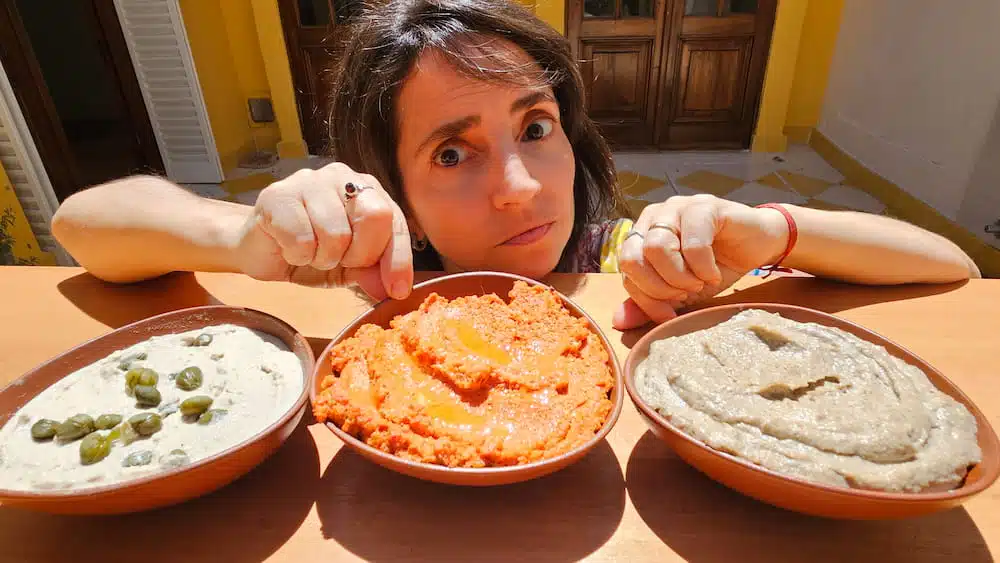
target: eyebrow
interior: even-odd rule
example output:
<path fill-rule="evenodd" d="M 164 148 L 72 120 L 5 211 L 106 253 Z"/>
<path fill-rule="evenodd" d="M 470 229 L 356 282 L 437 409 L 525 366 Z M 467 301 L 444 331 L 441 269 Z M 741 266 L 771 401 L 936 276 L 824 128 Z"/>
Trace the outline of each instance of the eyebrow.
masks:
<path fill-rule="evenodd" d="M 433 144 L 459 135 L 471 128 L 481 123 L 481 118 L 477 115 L 464 117 L 447 123 L 437 128 L 421 142 L 417 149 L 416 154 L 423 152 L 429 146 Z M 526 110 L 541 102 L 555 102 L 554 98 L 548 91 L 536 91 L 519 98 L 511 104 L 510 113 Z"/>

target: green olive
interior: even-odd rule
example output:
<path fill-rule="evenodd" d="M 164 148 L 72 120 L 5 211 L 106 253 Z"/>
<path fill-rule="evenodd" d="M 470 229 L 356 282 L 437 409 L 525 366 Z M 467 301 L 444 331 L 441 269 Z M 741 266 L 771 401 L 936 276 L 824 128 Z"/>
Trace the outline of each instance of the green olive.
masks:
<path fill-rule="evenodd" d="M 130 422 L 126 422 L 113 429 L 107 436 L 108 440 L 113 443 L 119 443 L 123 445 L 129 445 L 139 438 L 139 434 L 135 430 Z"/>
<path fill-rule="evenodd" d="M 140 385 L 147 386 L 155 386 L 158 382 L 159 376 L 157 372 L 148 368 L 135 368 L 126 372 L 125 376 L 126 382 L 126 386 L 131 390 Z"/>
<path fill-rule="evenodd" d="M 51 419 L 39 419 L 31 428 L 31 434 L 33 439 L 40 441 L 49 440 L 56 436 L 57 430 L 59 426 L 59 422 Z"/>
<path fill-rule="evenodd" d="M 197 422 L 201 425 L 208 425 L 219 421 L 226 415 L 228 411 L 224 409 L 211 409 L 200 415 Z"/>
<path fill-rule="evenodd" d="M 96 432 L 88 435 L 81 441 L 79 451 L 81 463 L 87 465 L 99 462 L 109 455 L 111 446 L 110 440 Z"/>
<path fill-rule="evenodd" d="M 176 387 L 186 391 L 191 391 L 201 387 L 203 380 L 203 372 L 196 366 L 191 366 L 183 369 L 177 376 L 175 380 Z"/>
<path fill-rule="evenodd" d="M 210 345 L 212 343 L 213 339 L 212 335 L 207 333 L 202 333 L 196 337 L 194 344 L 196 346 L 202 347 Z"/>
<path fill-rule="evenodd" d="M 120 424 L 123 418 L 121 415 L 115 414 L 106 414 L 98 416 L 94 424 L 98 430 L 109 430 Z"/>
<path fill-rule="evenodd" d="M 131 453 L 125 457 L 122 463 L 122 467 L 132 467 L 148 465 L 152 462 L 153 452 L 149 450 L 142 450 Z"/>
<path fill-rule="evenodd" d="M 139 436 L 149 436 L 161 430 L 162 426 L 162 419 L 157 413 L 141 413 L 131 417 L 128 422 Z"/>
<path fill-rule="evenodd" d="M 147 359 L 147 354 L 144 352 L 137 352 L 129 355 L 121 359 L 118 368 L 123 371 L 129 370 L 132 363 L 136 361 L 142 361 Z"/>
<path fill-rule="evenodd" d="M 199 416 L 205 412 L 211 407 L 213 400 L 211 397 L 201 395 L 187 398 L 182 402 L 180 404 L 180 411 L 185 416 Z"/>
<path fill-rule="evenodd" d="M 66 442 L 78 439 L 95 431 L 95 427 L 94 420 L 88 415 L 82 413 L 74 415 L 67 419 L 57 427 L 56 435 L 59 440 Z"/>
<path fill-rule="evenodd" d="M 161 395 L 157 388 L 153 386 L 141 385 L 137 385 L 134 390 L 134 392 L 138 405 L 145 407 L 151 407 L 159 405 L 161 401 Z"/>

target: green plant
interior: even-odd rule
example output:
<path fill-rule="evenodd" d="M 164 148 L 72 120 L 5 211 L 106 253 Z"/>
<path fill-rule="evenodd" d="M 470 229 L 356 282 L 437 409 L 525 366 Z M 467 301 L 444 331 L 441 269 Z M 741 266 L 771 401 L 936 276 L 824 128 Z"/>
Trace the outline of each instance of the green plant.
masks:
<path fill-rule="evenodd" d="M 37 265 L 37 258 L 33 257 L 27 259 L 23 259 L 15 257 L 13 249 L 15 240 L 10 232 L 15 222 L 15 215 L 12 207 L 6 207 L 0 217 L 0 265 Z"/>

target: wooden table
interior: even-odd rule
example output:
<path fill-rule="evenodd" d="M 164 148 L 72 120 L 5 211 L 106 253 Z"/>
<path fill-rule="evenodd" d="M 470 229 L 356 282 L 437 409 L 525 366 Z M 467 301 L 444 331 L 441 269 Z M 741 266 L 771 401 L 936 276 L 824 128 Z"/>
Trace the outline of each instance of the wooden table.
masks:
<path fill-rule="evenodd" d="M 346 559 L 436 561 L 660 561 L 727 562 L 992 561 L 991 550 L 1000 550 L 1000 485 L 960 508 L 918 519 L 889 522 L 841 522 L 802 516 L 753 501 L 712 482 L 682 462 L 648 432 L 629 399 L 609 439 L 578 464 L 554 475 L 519 485 L 480 489 L 440 486 L 391 473 L 346 450 L 327 428 L 305 420 L 280 451 L 244 478 L 211 495 L 163 510 L 113 517 L 60 517 L 0 507 L 0 560 L 21 562 L 52 561 L 326 561 Z M 219 302 L 261 309 L 281 317 L 309 336 L 317 351 L 367 305 L 350 291 L 313 289 L 278 283 L 261 283 L 238 275 L 178 274 L 141 285 L 116 287 L 101 283 L 74 268 L 0 268 L 0 385 L 64 349 L 124 324 L 164 311 Z M 775 278 L 764 283 L 748 279 L 719 301 L 776 301 L 810 306 L 843 316 L 891 337 L 937 366 L 977 402 L 996 428 L 1000 428 L 1000 402 L 997 347 L 1000 322 L 1000 281 L 982 280 L 941 287 L 865 288 L 826 283 L 807 278 Z M 583 305 L 608 332 L 621 362 L 638 335 L 610 329 L 611 312 L 624 296 L 617 275 L 559 276 L 551 281 Z"/>

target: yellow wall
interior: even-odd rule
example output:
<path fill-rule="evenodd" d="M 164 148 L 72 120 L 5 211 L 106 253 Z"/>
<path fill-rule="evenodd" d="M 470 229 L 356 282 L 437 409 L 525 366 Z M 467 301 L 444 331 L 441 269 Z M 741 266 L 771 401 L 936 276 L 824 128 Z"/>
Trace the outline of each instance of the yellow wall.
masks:
<path fill-rule="evenodd" d="M 766 152 L 781 152 L 787 148 L 790 134 L 800 140 L 803 132 L 808 136 L 808 132 L 817 125 L 822 107 L 831 60 L 837 37 L 843 0 L 779 0 L 763 88 L 761 103 L 751 150 Z"/>
<path fill-rule="evenodd" d="M 533 4 L 535 14 L 541 19 L 553 27 L 561 34 L 565 34 L 565 20 L 566 0 L 520 0 L 524 3 L 531 5 Z"/>
<path fill-rule="evenodd" d="M 814 127 L 818 124 L 822 109 L 831 63 L 837 40 L 844 0 L 813 0 L 809 2 L 805 17 L 786 120 L 786 127 Z"/>
<path fill-rule="evenodd" d="M 279 129 L 277 123 L 255 124 L 250 119 L 247 100 L 252 97 L 272 97 L 253 14 L 245 0 L 179 0 L 183 17 L 209 119 L 224 171 L 228 171 L 237 166 L 240 158 L 256 148 L 274 150 L 279 140 Z"/>
<path fill-rule="evenodd" d="M 0 165 L 0 230 L 8 237 L 13 237 L 13 245 L 12 249 L 14 258 L 18 264 L 56 265 L 54 256 L 41 250 L 33 233 L 12 185 L 1 163 Z M 13 222 L 9 221 L 12 216 Z"/>
<path fill-rule="evenodd" d="M 306 156 L 307 148 L 303 138 L 290 67 L 277 0 L 251 0 L 254 19 L 260 51 L 263 56 L 263 63 L 277 122 L 280 129 L 280 141 L 278 145 L 278 155 L 283 158 L 300 158 Z"/>

